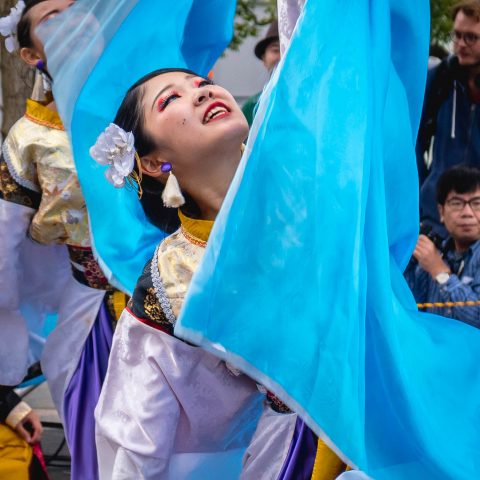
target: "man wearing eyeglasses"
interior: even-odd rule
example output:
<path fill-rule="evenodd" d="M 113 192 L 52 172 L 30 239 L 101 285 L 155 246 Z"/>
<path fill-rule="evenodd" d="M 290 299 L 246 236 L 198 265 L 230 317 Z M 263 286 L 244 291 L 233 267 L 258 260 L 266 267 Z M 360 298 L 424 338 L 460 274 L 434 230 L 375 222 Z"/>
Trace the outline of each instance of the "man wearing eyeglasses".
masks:
<path fill-rule="evenodd" d="M 437 187 L 437 201 L 440 220 L 444 225 L 449 236 L 439 250 L 427 236 L 420 235 L 414 253 L 417 264 L 411 264 L 406 273 L 406 277 L 418 303 L 434 303 L 480 301 L 480 169 L 466 166 L 458 166 L 447 171 L 440 177 Z M 480 305 L 478 306 L 456 306 L 448 308 L 429 308 L 428 311 L 451 317 L 480 328 Z"/>
<path fill-rule="evenodd" d="M 467 0 L 455 5 L 452 15 L 454 22 L 451 38 L 453 42 L 455 55 L 447 58 L 429 72 L 422 119 L 417 144 L 417 159 L 420 181 L 420 211 L 422 223 L 430 225 L 438 234 L 445 236 L 446 232 L 440 221 L 435 200 L 435 189 L 439 178 L 444 171 L 456 165 L 465 164 L 480 167 L 480 0 Z"/>

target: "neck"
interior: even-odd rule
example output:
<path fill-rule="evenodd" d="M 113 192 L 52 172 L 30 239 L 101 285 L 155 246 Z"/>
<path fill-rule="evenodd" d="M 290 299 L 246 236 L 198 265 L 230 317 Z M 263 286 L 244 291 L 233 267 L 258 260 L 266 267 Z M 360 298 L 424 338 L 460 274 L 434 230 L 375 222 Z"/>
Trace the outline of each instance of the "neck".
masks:
<path fill-rule="evenodd" d="M 455 239 L 454 238 L 455 251 L 459 253 L 465 253 L 471 246 L 471 245 L 476 242 L 466 242 L 461 240 Z"/>
<path fill-rule="evenodd" d="M 197 204 L 200 210 L 200 217 L 204 220 L 215 220 L 227 193 L 236 171 L 242 154 L 240 147 L 233 150 L 218 152 L 209 156 L 209 160 L 208 164 L 215 167 L 211 169 L 207 168 L 203 168 L 199 175 L 196 175 L 191 186 L 186 184 L 185 188 L 189 193 Z"/>

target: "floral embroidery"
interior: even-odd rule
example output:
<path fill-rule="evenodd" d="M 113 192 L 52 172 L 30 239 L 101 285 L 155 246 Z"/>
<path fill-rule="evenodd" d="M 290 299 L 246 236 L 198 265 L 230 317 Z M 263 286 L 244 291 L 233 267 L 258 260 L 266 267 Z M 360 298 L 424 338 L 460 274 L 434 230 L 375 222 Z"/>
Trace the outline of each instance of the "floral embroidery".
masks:
<path fill-rule="evenodd" d="M 149 288 L 146 293 L 144 300 L 144 309 L 147 316 L 151 321 L 159 322 L 163 319 L 165 319 L 165 316 L 158 302 L 156 297 L 154 288 Z"/>
<path fill-rule="evenodd" d="M 159 302 L 152 280 L 150 273 L 152 261 L 147 264 L 137 284 L 132 298 L 129 302 L 128 306 L 134 315 L 142 321 L 146 321 L 152 327 L 157 328 L 173 336 L 173 324 L 169 322 Z"/>
<path fill-rule="evenodd" d="M 91 249 L 71 246 L 68 246 L 69 254 L 72 265 L 74 277 L 81 283 L 92 288 L 103 290 L 112 290 L 113 288 L 109 284 L 98 263 L 94 257 Z"/>
<path fill-rule="evenodd" d="M 14 203 L 35 209 L 38 208 L 40 201 L 40 196 L 39 194 L 19 185 L 13 178 L 10 173 L 7 165 L 4 161 L 0 161 L 0 198 L 12 203 Z"/>
<path fill-rule="evenodd" d="M 146 318 L 157 324 L 162 327 L 162 329 L 166 330 L 173 335 L 173 330 L 172 325 L 167 319 L 158 301 L 154 288 L 148 288 L 144 300 L 144 309 Z"/>
<path fill-rule="evenodd" d="M 272 393 L 271 392 L 267 392 L 267 400 L 270 406 L 275 412 L 284 414 L 287 413 L 292 413 L 288 406 L 284 404 L 281 400 Z"/>

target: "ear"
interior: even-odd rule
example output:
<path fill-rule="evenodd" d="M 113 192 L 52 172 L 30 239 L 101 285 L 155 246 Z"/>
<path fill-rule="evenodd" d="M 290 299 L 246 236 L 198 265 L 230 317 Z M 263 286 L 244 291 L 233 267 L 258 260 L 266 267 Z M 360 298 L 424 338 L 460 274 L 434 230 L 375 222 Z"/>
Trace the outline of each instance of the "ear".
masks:
<path fill-rule="evenodd" d="M 166 178 L 166 174 L 162 170 L 162 166 L 166 163 L 157 152 L 140 157 L 142 173 L 151 177 L 156 178 Z"/>
<path fill-rule="evenodd" d="M 32 48 L 22 47 L 19 54 L 22 60 L 27 64 L 32 66 L 36 66 L 36 65 L 39 60 L 43 60 L 41 56 L 35 49 Z"/>
<path fill-rule="evenodd" d="M 440 221 L 442 223 L 444 223 L 444 206 L 440 204 L 437 205 Z"/>

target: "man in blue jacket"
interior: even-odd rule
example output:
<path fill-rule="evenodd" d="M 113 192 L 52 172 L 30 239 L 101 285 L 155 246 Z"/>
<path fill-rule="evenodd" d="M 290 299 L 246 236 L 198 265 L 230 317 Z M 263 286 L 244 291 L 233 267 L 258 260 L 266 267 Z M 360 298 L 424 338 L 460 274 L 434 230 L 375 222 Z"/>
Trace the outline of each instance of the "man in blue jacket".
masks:
<path fill-rule="evenodd" d="M 480 0 L 467 0 L 457 4 L 453 11 L 454 28 L 452 34 L 455 56 L 450 57 L 429 72 L 426 94 L 420 130 L 417 145 L 417 159 L 420 183 L 420 212 L 422 224 L 430 225 L 440 235 L 447 234 L 439 221 L 435 195 L 435 188 L 441 174 L 453 165 L 464 164 L 480 167 L 480 110 L 477 106 L 480 102 Z"/>
<path fill-rule="evenodd" d="M 417 264 L 411 262 L 405 275 L 418 303 L 474 302 L 480 301 L 480 169 L 464 166 L 459 166 L 446 171 L 440 178 L 437 188 L 437 200 L 440 219 L 450 236 L 438 248 L 431 239 L 424 235 L 420 235 L 414 253 Z M 427 309 L 428 311 L 456 319 L 480 328 L 480 305 L 459 305 Z"/>

